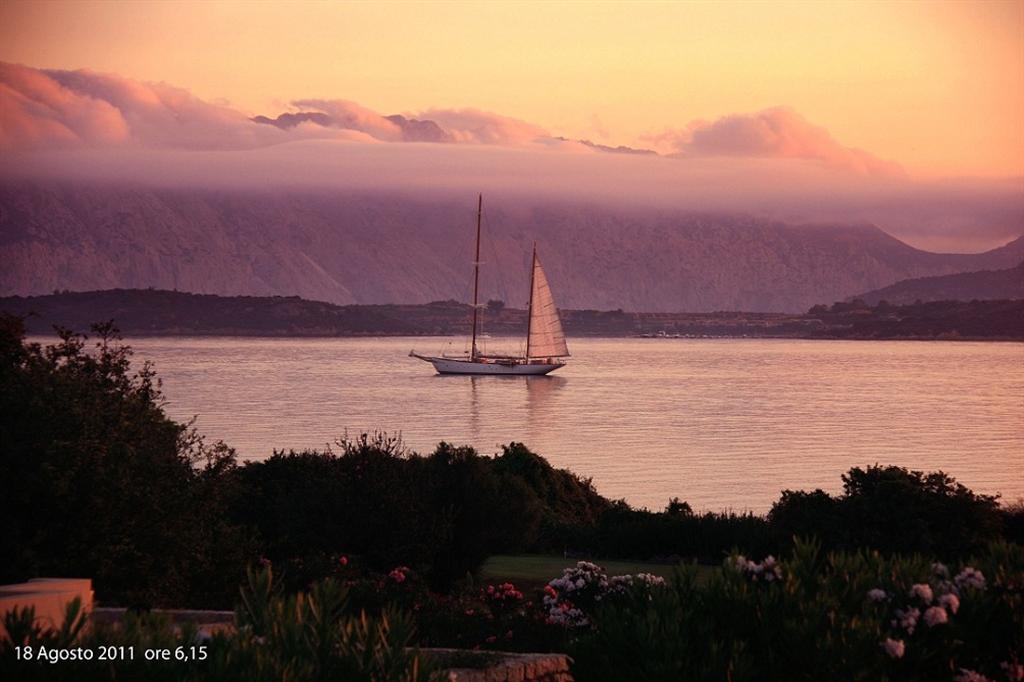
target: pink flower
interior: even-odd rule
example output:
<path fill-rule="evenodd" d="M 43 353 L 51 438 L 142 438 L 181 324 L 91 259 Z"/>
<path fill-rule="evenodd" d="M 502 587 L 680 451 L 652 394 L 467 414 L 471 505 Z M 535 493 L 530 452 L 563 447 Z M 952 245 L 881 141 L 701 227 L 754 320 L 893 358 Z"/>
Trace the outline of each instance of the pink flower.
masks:
<path fill-rule="evenodd" d="M 496 636 L 490 636 L 485 639 L 485 642 L 489 643 L 493 643 L 496 642 L 497 638 Z"/>
<path fill-rule="evenodd" d="M 1024 678 L 1024 664 L 1016 663 L 1007 661 L 1000 664 L 1000 668 L 1005 672 L 1007 679 L 1011 682 L 1021 682 Z"/>
<path fill-rule="evenodd" d="M 939 597 L 938 604 L 944 607 L 952 614 L 956 614 L 960 604 L 959 598 L 955 594 L 949 593 Z"/>
<path fill-rule="evenodd" d="M 931 603 L 933 599 L 933 591 L 929 584 L 914 584 L 910 591 L 910 596 L 919 598 L 926 604 Z"/>
<path fill-rule="evenodd" d="M 466 609 L 465 612 L 464 612 L 466 616 L 472 616 L 475 614 L 475 610 L 471 608 L 470 609 Z"/>
<path fill-rule="evenodd" d="M 341 556 L 339 559 L 339 563 L 342 567 L 347 566 L 348 562 L 348 558 L 345 556 Z"/>
<path fill-rule="evenodd" d="M 982 572 L 972 567 L 965 567 L 954 579 L 957 586 L 961 588 L 969 587 L 975 589 L 984 590 L 986 586 L 986 581 Z"/>
<path fill-rule="evenodd" d="M 896 640 L 888 638 L 881 643 L 881 644 L 886 654 L 895 659 L 902 658 L 905 652 L 905 643 L 901 640 Z"/>
<path fill-rule="evenodd" d="M 397 567 L 388 573 L 389 577 L 397 583 L 402 583 L 406 580 L 406 576 L 405 571 L 409 570 L 405 567 Z"/>
<path fill-rule="evenodd" d="M 990 682 L 989 678 L 982 674 L 972 670 L 964 668 L 961 668 L 958 674 L 954 676 L 954 682 Z"/>
<path fill-rule="evenodd" d="M 923 617 L 924 621 L 930 628 L 940 624 L 944 624 L 948 622 L 948 615 L 944 608 L 935 606 L 929 608 L 924 612 Z"/>

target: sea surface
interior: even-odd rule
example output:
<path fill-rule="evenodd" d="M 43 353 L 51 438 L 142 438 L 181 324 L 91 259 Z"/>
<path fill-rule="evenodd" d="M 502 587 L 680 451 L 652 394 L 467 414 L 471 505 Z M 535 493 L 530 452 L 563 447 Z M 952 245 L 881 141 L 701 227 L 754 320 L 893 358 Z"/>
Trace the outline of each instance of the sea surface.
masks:
<path fill-rule="evenodd" d="M 482 453 L 496 453 L 505 442 L 521 441 L 556 465 L 591 478 L 602 495 L 661 510 L 672 496 L 688 501 L 695 510 L 768 510 L 783 489 L 841 491 L 841 475 L 851 467 L 879 463 L 947 472 L 972 489 L 1014 501 L 1024 496 L 1024 343 L 838 341 L 718 339 L 571 339 L 571 363 L 549 377 L 468 377 L 435 375 L 431 366 L 408 356 L 410 348 L 429 353 L 462 349 L 462 340 L 423 337 L 338 339 L 130 338 L 137 360 L 152 360 L 164 384 L 168 414 L 181 421 L 195 416 L 200 432 L 234 446 L 242 458 L 262 459 L 277 449 L 321 448 L 346 434 L 377 430 L 401 434 L 409 448 L 428 453 L 438 441 L 473 445 Z M 489 339 L 492 350 L 514 350 L 512 340 Z"/>

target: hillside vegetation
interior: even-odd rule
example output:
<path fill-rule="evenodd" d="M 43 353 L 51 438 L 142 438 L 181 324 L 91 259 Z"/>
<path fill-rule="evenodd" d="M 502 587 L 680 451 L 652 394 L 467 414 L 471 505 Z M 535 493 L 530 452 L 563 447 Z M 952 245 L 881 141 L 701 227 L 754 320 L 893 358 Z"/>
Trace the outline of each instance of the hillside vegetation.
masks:
<path fill-rule="evenodd" d="M 906 280 L 855 297 L 873 305 L 885 300 L 891 304 L 904 304 L 918 302 L 957 300 L 963 301 L 980 300 L 1003 300 L 1024 298 L 1024 261 L 1015 267 L 1002 270 L 988 270 Z"/>
<path fill-rule="evenodd" d="M 359 305 L 343 306 L 291 297 L 226 297 L 157 290 L 114 290 L 91 292 L 67 292 L 43 296 L 0 298 L 0 312 L 23 317 L 29 333 L 48 334 L 56 327 L 86 329 L 92 320 L 113 320 L 128 335 L 294 336 L 298 337 L 456 335 L 469 334 L 473 308 L 455 301 L 442 301 L 421 305 Z M 739 312 L 695 313 L 630 313 L 622 311 L 561 310 L 563 324 L 569 337 L 659 335 L 788 338 L 937 338 L 1024 339 L 1024 301 L 1013 301 L 937 302 L 899 306 L 882 304 L 872 307 L 861 301 L 815 306 L 805 315 Z M 482 315 L 482 330 L 495 335 L 523 336 L 527 327 L 526 312 L 493 300 Z"/>

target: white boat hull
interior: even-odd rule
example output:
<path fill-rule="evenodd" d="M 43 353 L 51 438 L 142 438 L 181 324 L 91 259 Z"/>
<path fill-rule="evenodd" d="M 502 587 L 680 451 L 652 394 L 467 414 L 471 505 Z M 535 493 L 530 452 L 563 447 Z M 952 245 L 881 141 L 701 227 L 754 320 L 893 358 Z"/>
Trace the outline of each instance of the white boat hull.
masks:
<path fill-rule="evenodd" d="M 466 359 L 424 356 L 413 354 L 413 356 L 432 364 L 439 374 L 490 375 L 543 375 L 562 367 L 566 363 L 552 362 L 554 363 L 532 361 L 528 362 L 518 359 L 509 361 L 497 360 L 482 360 L 471 361 Z"/>

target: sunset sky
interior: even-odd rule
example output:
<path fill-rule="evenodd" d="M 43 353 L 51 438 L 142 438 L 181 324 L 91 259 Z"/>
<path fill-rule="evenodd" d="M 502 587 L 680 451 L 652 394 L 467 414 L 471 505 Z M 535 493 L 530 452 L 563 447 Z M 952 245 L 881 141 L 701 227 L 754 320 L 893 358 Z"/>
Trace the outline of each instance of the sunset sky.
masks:
<path fill-rule="evenodd" d="M 900 164 L 912 178 L 1024 176 L 1024 2 L 570 3 L 509 3 L 29 2 L 7 0 L 0 5 L 0 61 L 42 69 L 84 69 L 184 88 L 205 101 L 271 117 L 297 109 L 292 102 L 305 99 L 345 99 L 386 115 L 471 107 L 526 121 L 557 136 L 674 151 L 670 144 L 694 122 L 786 106 L 846 146 Z"/>

